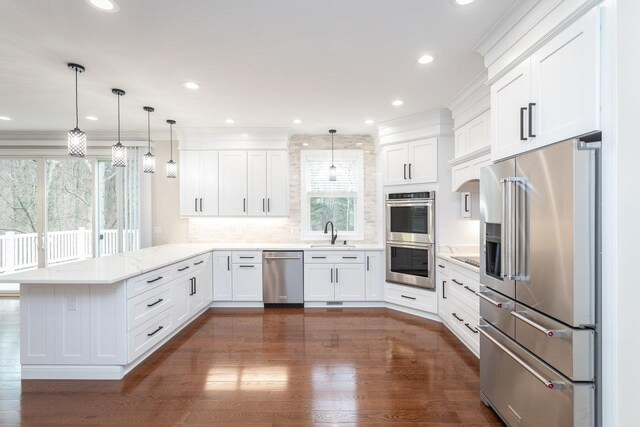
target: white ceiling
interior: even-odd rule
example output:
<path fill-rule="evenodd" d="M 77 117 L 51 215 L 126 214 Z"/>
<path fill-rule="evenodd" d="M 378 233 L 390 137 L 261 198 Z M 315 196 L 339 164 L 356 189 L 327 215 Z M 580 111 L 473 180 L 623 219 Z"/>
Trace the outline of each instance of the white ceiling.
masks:
<path fill-rule="evenodd" d="M 146 115 L 141 106 L 153 105 L 152 130 L 161 130 L 167 118 L 174 118 L 180 127 L 226 127 L 225 118 L 235 118 L 237 127 L 291 127 L 297 132 L 323 132 L 335 126 L 340 133 L 371 132 L 364 119 L 378 122 L 441 107 L 484 69 L 481 58 L 470 50 L 515 0 L 477 0 L 467 7 L 454 6 L 450 0 L 120 0 L 118 13 L 105 13 L 94 8 L 84 0 L 14 0 L 1 2 L 0 16 L 0 116 L 10 116 L 14 121 L 0 121 L 0 133 L 64 131 L 74 127 L 73 73 L 67 69 L 66 62 L 78 62 L 88 69 L 79 77 L 81 128 L 89 133 L 115 131 L 116 96 L 111 94 L 111 87 L 123 88 L 128 94 L 122 98 L 123 132 L 146 132 Z M 437 60 L 429 65 L 419 65 L 416 58 L 425 53 L 431 53 Z M 201 89 L 192 92 L 181 85 L 189 79 L 201 83 Z M 396 97 L 405 101 L 402 107 L 390 106 Z M 99 117 L 95 123 L 84 119 L 87 114 Z M 295 117 L 304 121 L 299 126 L 291 123 Z"/>

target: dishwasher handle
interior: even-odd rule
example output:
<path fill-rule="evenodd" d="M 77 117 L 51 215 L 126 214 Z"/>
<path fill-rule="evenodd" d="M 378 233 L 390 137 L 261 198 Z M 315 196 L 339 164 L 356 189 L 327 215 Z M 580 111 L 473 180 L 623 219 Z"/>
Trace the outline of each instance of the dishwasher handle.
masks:
<path fill-rule="evenodd" d="M 267 260 L 299 260 L 300 258 L 300 256 L 279 256 L 281 257 L 273 256 L 265 256 L 264 259 Z"/>

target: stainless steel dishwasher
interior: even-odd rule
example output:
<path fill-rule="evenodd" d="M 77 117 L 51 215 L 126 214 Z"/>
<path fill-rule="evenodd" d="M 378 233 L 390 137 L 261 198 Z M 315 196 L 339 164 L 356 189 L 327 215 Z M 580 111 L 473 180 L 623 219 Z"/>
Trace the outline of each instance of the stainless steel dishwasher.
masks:
<path fill-rule="evenodd" d="M 304 300 L 303 251 L 263 251 L 263 297 L 265 305 L 275 304 L 298 305 L 303 305 Z"/>

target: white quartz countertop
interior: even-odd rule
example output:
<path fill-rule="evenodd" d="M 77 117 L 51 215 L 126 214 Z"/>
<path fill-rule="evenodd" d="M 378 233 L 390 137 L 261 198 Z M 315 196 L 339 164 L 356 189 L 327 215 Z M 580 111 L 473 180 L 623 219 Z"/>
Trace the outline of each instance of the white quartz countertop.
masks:
<path fill-rule="evenodd" d="M 0 276 L 0 283 L 37 283 L 60 284 L 111 284 L 199 255 L 216 250 L 332 250 L 360 251 L 365 250 L 383 250 L 382 245 L 357 245 L 353 247 L 345 247 L 341 245 L 336 245 L 332 247 L 314 247 L 308 244 L 254 244 L 216 243 L 189 243 L 185 244 L 170 244 L 152 247 L 130 252 L 103 257 L 95 258 Z"/>

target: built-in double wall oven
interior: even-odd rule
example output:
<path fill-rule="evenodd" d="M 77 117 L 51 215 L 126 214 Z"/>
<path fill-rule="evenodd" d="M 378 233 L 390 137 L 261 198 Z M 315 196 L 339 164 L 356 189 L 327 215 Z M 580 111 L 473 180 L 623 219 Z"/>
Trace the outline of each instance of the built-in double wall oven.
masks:
<path fill-rule="evenodd" d="M 388 193 L 386 199 L 386 280 L 390 282 L 429 289 L 435 289 L 435 271 L 433 267 L 435 259 L 435 192 L 395 193 Z"/>

